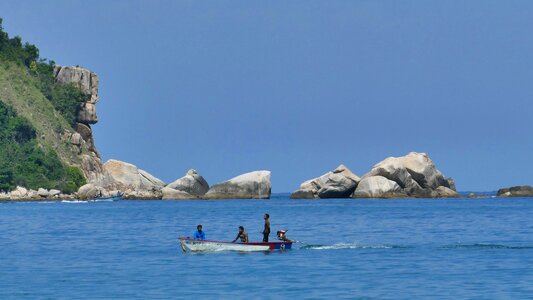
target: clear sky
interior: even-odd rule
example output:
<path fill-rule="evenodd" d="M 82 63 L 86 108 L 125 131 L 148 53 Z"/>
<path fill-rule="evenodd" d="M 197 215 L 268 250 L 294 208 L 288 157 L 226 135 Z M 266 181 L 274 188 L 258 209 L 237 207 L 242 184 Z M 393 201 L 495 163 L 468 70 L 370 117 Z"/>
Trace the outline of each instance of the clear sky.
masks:
<path fill-rule="evenodd" d="M 38 46 L 42 55 L 64 65 L 80 65 L 95 71 L 100 77 L 100 101 L 97 108 L 100 122 L 93 127 L 97 146 L 105 160 L 115 158 L 133 163 L 166 181 L 181 177 L 190 168 L 195 168 L 212 184 L 252 170 L 265 169 L 272 170 L 273 192 L 288 192 L 297 188 L 302 181 L 320 175 L 342 163 L 359 175 L 366 173 L 373 165 L 386 157 L 404 155 L 411 151 L 427 152 L 444 174 L 455 178 L 459 190 L 493 190 L 505 186 L 533 183 L 533 1 L 159 1 L 76 1 L 6 1 L 0 1 L 0 12 L 6 31 Z"/>

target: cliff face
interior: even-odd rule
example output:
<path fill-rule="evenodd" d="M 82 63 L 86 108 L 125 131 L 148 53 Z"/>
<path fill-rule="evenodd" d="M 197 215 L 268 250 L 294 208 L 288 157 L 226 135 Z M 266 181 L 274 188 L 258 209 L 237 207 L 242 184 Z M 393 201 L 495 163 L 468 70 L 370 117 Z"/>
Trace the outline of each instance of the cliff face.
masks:
<path fill-rule="evenodd" d="M 58 66 L 56 65 L 54 69 L 54 76 L 56 81 L 61 85 L 72 84 L 78 88 L 87 95 L 86 101 L 80 105 L 76 118 L 76 123 L 73 129 L 77 132 L 71 134 L 70 138 L 72 143 L 76 145 L 80 148 L 80 167 L 89 182 L 96 182 L 102 179 L 104 171 L 100 156 L 95 146 L 91 125 L 96 124 L 98 120 L 96 112 L 96 105 L 99 99 L 98 92 L 98 76 L 93 72 L 84 68 L 75 66 Z M 87 153 L 82 153 L 83 148 L 87 149 Z"/>

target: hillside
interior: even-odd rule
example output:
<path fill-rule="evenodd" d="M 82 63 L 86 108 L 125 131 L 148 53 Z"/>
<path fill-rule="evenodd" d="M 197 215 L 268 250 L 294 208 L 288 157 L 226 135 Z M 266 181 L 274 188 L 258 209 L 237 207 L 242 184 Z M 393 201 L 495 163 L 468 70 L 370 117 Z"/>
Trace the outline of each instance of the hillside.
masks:
<path fill-rule="evenodd" d="M 94 95 L 83 89 L 72 75 L 79 70 L 57 67 L 54 62 L 40 58 L 38 48 L 28 43 L 23 44 L 20 37 L 11 38 L 3 30 L 0 18 L 0 110 L 2 114 L 0 118 L 0 190 L 9 191 L 18 185 L 30 188 L 59 189 L 66 193 L 74 192 L 102 167 L 92 140 L 92 133 L 88 124 L 79 123 L 80 115 L 85 113 L 84 108 L 86 104 L 94 100 Z M 63 80 L 59 80 L 60 72 Z"/>

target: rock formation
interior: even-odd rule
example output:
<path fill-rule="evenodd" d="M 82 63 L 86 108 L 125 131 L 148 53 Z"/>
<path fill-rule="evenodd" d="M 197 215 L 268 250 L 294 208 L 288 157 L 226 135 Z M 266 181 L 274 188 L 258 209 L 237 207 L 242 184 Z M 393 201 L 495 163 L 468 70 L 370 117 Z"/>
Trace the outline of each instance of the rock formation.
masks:
<path fill-rule="evenodd" d="M 497 196 L 502 197 L 533 197 L 533 187 L 529 186 L 515 186 L 513 187 L 500 189 L 497 193 Z"/>
<path fill-rule="evenodd" d="M 194 169 L 190 169 L 184 177 L 180 178 L 173 182 L 169 184 L 164 188 L 162 190 L 162 199 L 175 199 L 179 200 L 186 199 L 195 199 L 200 198 L 208 192 L 209 186 L 205 179 L 200 175 Z"/>
<path fill-rule="evenodd" d="M 39 188 L 38 190 L 27 189 L 18 185 L 14 190 L 6 193 L 0 193 L 0 200 L 18 201 L 37 200 L 44 200 L 51 199 L 53 200 L 72 199 L 72 195 L 65 195 L 61 193 L 61 191 L 54 189 L 48 190 L 43 188 Z"/>
<path fill-rule="evenodd" d="M 80 187 L 77 193 L 78 198 L 83 200 L 86 199 L 93 199 L 102 195 L 102 192 L 100 188 L 94 185 L 89 183 Z"/>
<path fill-rule="evenodd" d="M 407 197 L 407 195 L 403 192 L 401 187 L 394 181 L 388 179 L 382 176 L 369 176 L 371 177 L 366 177 L 361 180 L 358 185 L 357 188 L 352 197 L 359 198 L 398 198 Z"/>
<path fill-rule="evenodd" d="M 299 189 L 292 193 L 291 198 L 295 199 L 332 198 L 348 198 L 355 190 L 360 180 L 358 176 L 353 173 L 345 166 L 341 164 L 336 169 L 316 178 L 306 181 L 300 185 Z"/>
<path fill-rule="evenodd" d="M 91 125 L 97 123 L 98 119 L 96 113 L 96 105 L 99 99 L 98 94 L 98 76 L 93 72 L 85 68 L 69 66 L 60 66 L 56 65 L 54 69 L 54 74 L 56 81 L 60 84 L 72 84 L 79 88 L 83 92 L 87 95 L 87 100 L 80 105 L 80 109 L 76 119 L 76 123 L 74 126 L 76 133 L 65 132 L 68 141 L 73 145 L 79 148 L 80 155 L 83 155 L 81 168 L 85 176 L 90 183 L 102 178 L 102 162 L 95 146 L 92 132 Z M 84 147 L 89 153 L 82 154 Z"/>
<path fill-rule="evenodd" d="M 165 187 L 161 190 L 162 194 L 162 199 L 165 200 L 185 200 L 200 199 L 200 196 L 192 195 L 184 191 L 174 189 L 167 187 Z"/>
<path fill-rule="evenodd" d="M 73 84 L 79 88 L 83 92 L 87 95 L 87 101 L 80 106 L 80 110 L 77 117 L 77 121 L 84 124 L 94 124 L 98 121 L 96 113 L 96 104 L 98 100 L 98 76 L 93 72 L 84 68 L 69 66 L 56 66 L 54 69 L 54 74 L 57 82 L 61 84 Z"/>
<path fill-rule="evenodd" d="M 402 157 L 390 157 L 375 165 L 371 171 L 363 176 L 363 180 L 373 177 L 380 176 L 394 182 L 399 186 L 401 190 L 384 191 L 380 193 L 381 189 L 385 183 L 382 178 L 371 181 L 365 180 L 366 184 L 357 188 L 353 196 L 358 197 L 365 196 L 370 193 L 375 197 L 390 197 L 390 191 L 394 194 L 406 195 L 410 197 L 430 198 L 445 197 L 460 197 L 455 190 L 455 184 L 452 178 L 445 178 L 441 172 L 436 167 L 431 159 L 424 153 L 411 152 L 407 155 Z"/>
<path fill-rule="evenodd" d="M 207 199 L 269 199 L 271 194 L 271 171 L 255 171 L 249 173 L 243 174 L 224 182 L 213 185 L 203 197 Z"/>
<path fill-rule="evenodd" d="M 164 182 L 145 171 L 137 168 L 135 165 L 117 160 L 109 160 L 104 165 L 104 175 L 102 179 L 98 181 L 95 185 L 101 187 L 107 191 L 118 190 L 125 192 L 126 197 L 148 199 L 161 199 L 161 189 L 165 186 Z"/>

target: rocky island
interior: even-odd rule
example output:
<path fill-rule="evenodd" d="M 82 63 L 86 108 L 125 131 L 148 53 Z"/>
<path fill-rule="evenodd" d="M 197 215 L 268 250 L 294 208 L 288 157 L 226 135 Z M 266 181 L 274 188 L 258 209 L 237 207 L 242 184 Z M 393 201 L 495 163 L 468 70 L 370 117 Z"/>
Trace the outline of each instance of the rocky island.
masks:
<path fill-rule="evenodd" d="M 529 186 L 515 186 L 513 187 L 507 188 L 503 188 L 497 191 L 497 196 L 502 197 L 533 197 L 533 187 Z"/>
<path fill-rule="evenodd" d="M 299 189 L 292 193 L 291 198 L 296 199 L 341 198 L 405 198 L 409 197 L 416 198 L 455 198 L 460 196 L 455 189 L 455 184 L 453 178 L 446 178 L 436 167 L 427 154 L 412 152 L 402 157 L 390 157 L 375 165 L 370 171 L 360 178 L 342 164 L 334 170 L 314 179 L 309 180 L 301 184 Z"/>

